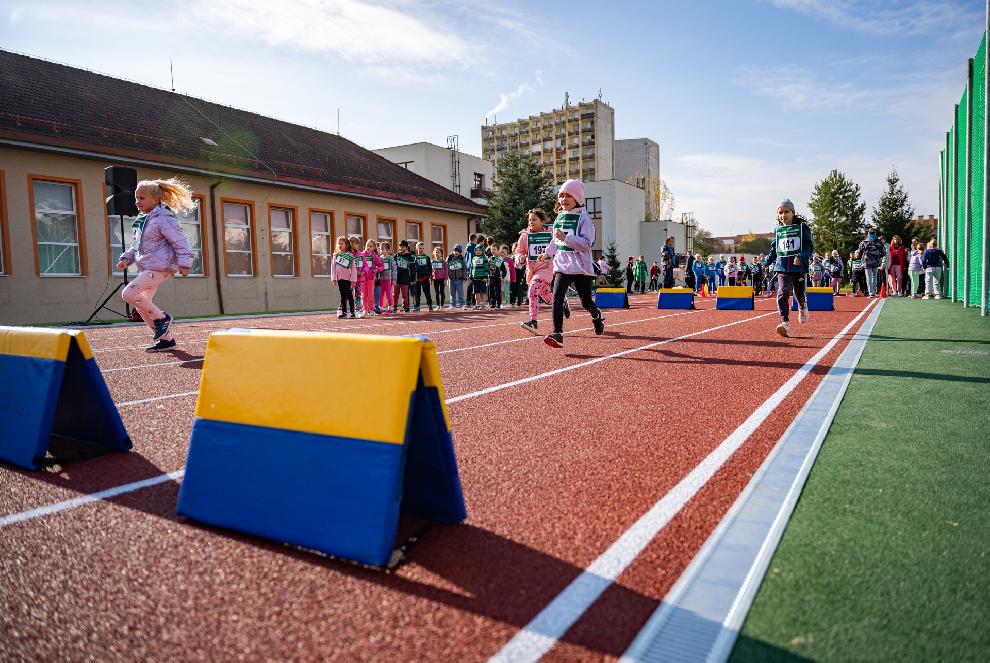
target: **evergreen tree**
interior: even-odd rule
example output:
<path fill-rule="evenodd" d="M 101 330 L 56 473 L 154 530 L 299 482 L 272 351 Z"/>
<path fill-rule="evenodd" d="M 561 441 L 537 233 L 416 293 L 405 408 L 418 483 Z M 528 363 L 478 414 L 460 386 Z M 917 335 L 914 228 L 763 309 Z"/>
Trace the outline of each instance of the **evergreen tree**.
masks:
<path fill-rule="evenodd" d="M 725 246 L 720 242 L 715 240 L 709 231 L 703 229 L 698 225 L 695 230 L 694 239 L 694 252 L 701 254 L 703 258 L 725 252 Z"/>
<path fill-rule="evenodd" d="M 617 248 L 614 240 L 608 242 L 604 255 L 609 269 L 607 274 L 602 274 L 609 287 L 622 287 L 624 277 L 622 267 L 617 252 Z"/>
<path fill-rule="evenodd" d="M 833 170 L 826 178 L 816 184 L 809 205 L 813 215 L 811 223 L 815 250 L 821 254 L 836 248 L 844 260 L 857 247 L 862 238 L 866 205 L 861 201 L 860 186 L 854 183 L 838 170 Z"/>
<path fill-rule="evenodd" d="M 528 211 L 533 208 L 543 208 L 552 221 L 552 211 L 555 204 L 554 180 L 534 158 L 522 156 L 517 152 L 508 152 L 498 160 L 495 191 L 489 199 L 489 215 L 482 225 L 482 232 L 495 238 L 497 243 L 510 245 L 517 240 L 519 231 L 526 227 Z"/>
<path fill-rule="evenodd" d="M 872 224 L 876 228 L 878 236 L 883 236 L 888 243 L 894 235 L 899 235 L 905 244 L 910 244 L 910 239 L 913 235 L 911 226 L 915 211 L 908 201 L 908 195 L 901 184 L 896 169 L 892 169 L 887 178 L 887 189 L 881 196 L 872 213 Z"/>

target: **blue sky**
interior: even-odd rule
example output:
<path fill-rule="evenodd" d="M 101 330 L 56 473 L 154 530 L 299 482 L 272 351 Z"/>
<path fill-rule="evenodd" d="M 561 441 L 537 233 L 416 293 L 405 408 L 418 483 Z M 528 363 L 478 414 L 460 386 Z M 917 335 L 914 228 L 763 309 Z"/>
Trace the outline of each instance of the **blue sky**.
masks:
<path fill-rule="evenodd" d="M 769 229 L 777 200 L 790 196 L 804 213 L 815 183 L 836 167 L 861 186 L 869 209 L 875 204 L 891 166 L 897 168 L 919 214 L 937 213 L 938 151 L 965 83 L 967 58 L 976 54 L 985 21 L 983 0 L 755 0 L 680 2 L 510 2 L 434 0 L 299 0 L 283 3 L 259 0 L 161 0 L 157 2 L 0 0 L 0 47 L 164 88 L 170 87 L 169 58 L 174 62 L 176 91 L 335 132 L 339 107 L 341 134 L 370 149 L 426 140 L 443 146 L 447 135 L 458 134 L 463 151 L 480 155 L 480 127 L 492 110 L 503 122 L 561 105 L 566 91 L 575 100 L 602 95 L 614 108 L 618 138 L 649 137 L 661 145 L 661 173 L 676 197 L 675 215 L 692 210 L 701 226 L 718 235 Z"/>

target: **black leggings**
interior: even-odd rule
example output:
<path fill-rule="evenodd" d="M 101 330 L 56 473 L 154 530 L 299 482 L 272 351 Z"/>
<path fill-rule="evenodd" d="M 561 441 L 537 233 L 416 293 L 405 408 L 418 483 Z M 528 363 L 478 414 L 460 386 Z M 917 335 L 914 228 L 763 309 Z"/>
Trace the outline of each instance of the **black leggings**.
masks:
<path fill-rule="evenodd" d="M 804 307 L 806 304 L 805 287 L 805 275 L 796 273 L 777 273 L 777 297 L 776 299 L 779 313 L 781 318 L 784 322 L 788 321 L 788 316 L 791 302 L 790 301 L 792 290 L 797 299 L 799 307 Z"/>
<path fill-rule="evenodd" d="M 347 280 L 339 280 L 337 283 L 339 291 L 341 310 L 345 313 L 347 313 L 349 304 L 349 312 L 354 315 L 355 311 L 355 300 L 351 282 Z"/>
<path fill-rule="evenodd" d="M 559 272 L 554 275 L 553 288 L 553 329 L 555 333 L 563 333 L 563 309 L 568 287 L 573 285 L 578 294 L 583 307 L 595 318 L 601 317 L 601 313 L 594 302 L 591 291 L 592 276 L 583 274 L 567 274 Z"/>
<path fill-rule="evenodd" d="M 433 279 L 434 292 L 435 294 L 438 308 L 444 306 L 446 298 L 446 281 L 443 279 Z"/>
<path fill-rule="evenodd" d="M 429 279 L 421 281 L 418 280 L 413 283 L 414 291 L 415 307 L 419 308 L 421 304 L 421 296 L 425 297 L 428 307 L 432 308 L 433 304 L 430 289 Z"/>

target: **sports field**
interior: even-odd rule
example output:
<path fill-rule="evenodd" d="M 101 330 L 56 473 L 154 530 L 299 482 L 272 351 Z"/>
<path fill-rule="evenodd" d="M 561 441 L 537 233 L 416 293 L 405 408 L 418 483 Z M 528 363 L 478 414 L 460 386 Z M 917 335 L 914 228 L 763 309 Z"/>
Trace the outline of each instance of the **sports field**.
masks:
<path fill-rule="evenodd" d="M 699 299 L 697 311 L 656 310 L 654 295 L 633 296 L 631 309 L 606 311 L 606 333 L 596 338 L 587 315 L 578 309 L 568 323 L 564 350 L 552 350 L 517 326 L 525 317 L 516 311 L 424 314 L 344 321 L 327 314 L 176 322 L 181 353 L 147 355 L 148 330 L 135 326 L 89 330 L 87 336 L 134 444 L 134 450 L 37 473 L 0 466 L 0 656 L 7 661 L 64 658 L 183 660 L 318 658 L 345 660 L 476 660 L 499 656 L 507 660 L 602 660 L 622 656 L 878 303 L 838 297 L 835 312 L 813 313 L 809 324 L 792 326 L 793 339 L 777 337 L 775 302 L 758 297 L 755 311 L 715 311 L 713 299 Z M 436 344 L 468 515 L 463 525 L 434 527 L 410 550 L 407 562 L 392 572 L 370 569 L 238 533 L 195 524 L 174 514 L 184 467 L 206 340 L 211 331 L 236 327 L 427 335 Z M 405 536 L 421 523 L 406 521 Z"/>

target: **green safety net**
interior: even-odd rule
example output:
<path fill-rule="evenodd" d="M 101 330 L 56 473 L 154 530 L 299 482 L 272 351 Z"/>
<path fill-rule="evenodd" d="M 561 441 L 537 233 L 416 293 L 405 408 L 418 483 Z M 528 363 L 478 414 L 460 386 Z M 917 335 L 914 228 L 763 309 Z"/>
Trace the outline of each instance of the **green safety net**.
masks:
<path fill-rule="evenodd" d="M 946 201 L 945 211 L 946 215 L 944 237 L 940 244 L 944 252 L 950 257 L 954 255 L 955 242 L 954 225 L 955 176 L 956 132 L 954 123 L 948 134 L 946 169 L 945 179 L 946 189 L 945 197 Z M 948 294 L 947 280 L 943 280 L 943 292 Z"/>
<path fill-rule="evenodd" d="M 970 129 L 971 148 L 970 153 L 970 201 L 971 211 L 969 223 L 970 227 L 969 272 L 969 287 L 967 295 L 967 304 L 979 307 L 981 302 L 983 257 L 982 252 L 984 225 L 984 161 L 986 134 L 986 111 L 985 107 L 986 75 L 986 35 L 985 33 L 974 61 L 972 91 L 972 125 Z"/>
<path fill-rule="evenodd" d="M 956 163 L 955 182 L 955 244 L 953 253 L 950 258 L 952 262 L 951 268 L 952 284 L 954 299 L 962 301 L 963 297 L 963 277 L 965 266 L 966 225 L 968 220 L 966 214 L 966 170 L 967 142 L 968 130 L 966 119 L 968 103 L 968 88 L 963 94 L 957 109 L 956 117 L 957 135 L 955 165 Z"/>

